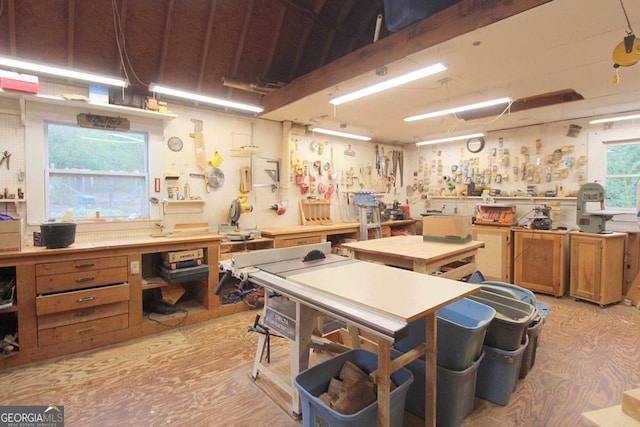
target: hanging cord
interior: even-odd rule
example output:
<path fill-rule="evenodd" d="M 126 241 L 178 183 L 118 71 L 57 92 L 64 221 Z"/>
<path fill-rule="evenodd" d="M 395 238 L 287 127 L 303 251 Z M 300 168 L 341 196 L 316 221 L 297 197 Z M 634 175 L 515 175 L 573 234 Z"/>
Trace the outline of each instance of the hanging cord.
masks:
<path fill-rule="evenodd" d="M 628 35 L 632 35 L 633 34 L 633 30 L 631 26 L 630 21 L 628 17 L 627 13 L 622 0 L 620 0 L 620 3 L 628 25 L 629 30 L 627 32 Z"/>
<path fill-rule="evenodd" d="M 139 83 L 144 86 L 148 86 L 149 84 L 142 81 L 135 71 L 126 50 L 124 33 L 122 32 L 121 19 L 117 7 L 116 0 L 112 0 L 112 6 L 114 25 L 116 36 L 116 42 L 120 59 L 120 63 L 127 81 L 130 81 L 126 66 L 127 64 L 132 74 Z"/>

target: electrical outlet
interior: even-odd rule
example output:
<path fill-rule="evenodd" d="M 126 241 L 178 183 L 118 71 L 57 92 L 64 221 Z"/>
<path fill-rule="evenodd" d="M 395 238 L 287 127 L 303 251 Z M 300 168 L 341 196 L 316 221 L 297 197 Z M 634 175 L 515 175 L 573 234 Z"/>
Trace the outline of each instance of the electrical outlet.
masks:
<path fill-rule="evenodd" d="M 139 274 L 140 271 L 139 270 L 140 268 L 139 261 L 132 261 L 130 265 L 130 273 L 133 275 Z"/>

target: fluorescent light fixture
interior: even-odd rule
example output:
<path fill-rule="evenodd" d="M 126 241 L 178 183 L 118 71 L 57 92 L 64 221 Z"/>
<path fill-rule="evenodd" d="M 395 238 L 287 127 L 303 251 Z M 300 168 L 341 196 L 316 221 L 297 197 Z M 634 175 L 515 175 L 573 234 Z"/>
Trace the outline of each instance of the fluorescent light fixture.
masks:
<path fill-rule="evenodd" d="M 196 101 L 203 103 L 235 109 L 258 113 L 263 111 L 262 107 L 230 101 L 224 99 L 207 96 L 171 88 L 153 83 L 152 82 L 148 89 L 153 92 L 170 96 Z"/>
<path fill-rule="evenodd" d="M 475 138 L 484 137 L 484 133 L 475 133 L 471 134 L 459 136 L 443 138 L 418 142 L 417 141 L 416 146 L 429 145 L 433 144 L 451 142 L 461 140 L 467 140 L 471 138 Z"/>
<path fill-rule="evenodd" d="M 626 116 L 612 117 L 600 119 L 597 119 L 589 121 L 589 124 L 595 124 L 611 122 L 628 120 L 639 119 L 640 119 L 640 114 L 637 114 L 633 115 Z"/>
<path fill-rule="evenodd" d="M 328 129 L 314 127 L 316 128 L 309 129 L 313 132 L 321 133 L 330 135 L 343 137 L 353 139 L 364 141 L 369 141 L 372 139 L 369 137 L 343 132 L 330 130 Z"/>
<path fill-rule="evenodd" d="M 425 119 L 437 117 L 450 114 L 488 107 L 501 104 L 505 104 L 511 102 L 511 99 L 507 97 L 492 100 L 468 105 L 464 106 L 447 109 L 434 112 L 417 115 L 404 118 L 404 121 L 409 122 Z"/>
<path fill-rule="evenodd" d="M 335 105 L 338 105 L 357 99 L 398 86 L 447 70 L 447 67 L 440 63 L 435 64 L 397 77 L 391 79 L 332 99 L 329 102 Z"/>
<path fill-rule="evenodd" d="M 12 58 L 0 57 L 0 66 L 30 71 L 37 74 L 41 73 L 70 79 L 86 81 L 103 84 L 108 86 L 127 87 L 128 83 L 126 80 L 118 78 L 80 71 L 68 68 L 57 67 L 20 60 Z"/>

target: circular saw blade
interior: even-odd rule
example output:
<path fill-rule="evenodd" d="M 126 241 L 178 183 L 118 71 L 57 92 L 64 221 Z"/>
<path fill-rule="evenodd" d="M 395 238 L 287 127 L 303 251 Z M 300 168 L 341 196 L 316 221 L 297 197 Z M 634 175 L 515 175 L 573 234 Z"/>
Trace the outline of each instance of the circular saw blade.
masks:
<path fill-rule="evenodd" d="M 238 199 L 234 199 L 231 204 L 229 210 L 229 223 L 233 225 L 237 225 L 237 223 L 240 217 L 241 213 L 242 210 L 240 201 Z"/>

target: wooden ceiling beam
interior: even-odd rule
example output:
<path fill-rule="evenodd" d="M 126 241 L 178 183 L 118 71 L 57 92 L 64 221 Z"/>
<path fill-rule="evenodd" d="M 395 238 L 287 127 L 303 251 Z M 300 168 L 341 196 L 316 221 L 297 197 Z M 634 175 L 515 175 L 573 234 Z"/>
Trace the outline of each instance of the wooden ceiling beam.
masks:
<path fill-rule="evenodd" d="M 264 114 L 289 104 L 304 97 L 328 88 L 381 66 L 401 59 L 454 38 L 546 3 L 552 0 L 522 0 L 515 2 L 507 2 L 496 0 L 478 2 L 474 0 L 463 0 L 457 4 L 374 43 L 370 44 L 319 69 L 302 76 L 285 86 L 266 95 L 264 99 Z"/>
<path fill-rule="evenodd" d="M 234 57 L 231 72 L 232 78 L 236 78 L 243 52 L 245 47 L 248 30 L 251 19 L 255 5 L 255 0 L 249 0 L 247 9 L 245 15 L 245 17 L 238 42 L 236 53 Z M 231 97 L 233 92 L 233 88 L 227 87 L 227 97 Z"/>
<path fill-rule="evenodd" d="M 15 5 L 15 0 L 8 0 L 7 6 L 8 8 L 9 32 L 9 37 L 10 53 L 14 58 L 17 54 L 16 41 L 16 24 L 15 20 L 16 16 Z"/>
<path fill-rule="evenodd" d="M 68 9 L 67 44 L 67 63 L 68 67 L 73 68 L 74 64 L 75 28 L 75 0 L 68 0 Z"/>
<path fill-rule="evenodd" d="M 209 54 L 211 40 L 211 36 L 213 31 L 213 27 L 214 21 L 217 5 L 217 0 L 212 0 L 210 6 L 206 32 L 205 37 L 205 41 L 202 52 L 201 57 L 201 61 L 198 79 L 197 88 L 197 92 L 200 92 L 202 88 L 207 61 Z"/>
<path fill-rule="evenodd" d="M 262 77 L 267 77 L 271 68 L 273 61 L 274 56 L 277 48 L 279 36 L 281 32 L 285 17 L 286 13 L 286 8 L 282 7 L 278 16 L 278 20 L 275 27 L 273 33 L 272 31 L 273 36 L 267 57 L 267 61 L 265 61 L 265 65 L 262 71 Z"/>
<path fill-rule="evenodd" d="M 161 83 L 163 80 L 166 67 L 166 63 L 168 54 L 169 36 L 171 31 L 173 10 L 175 6 L 175 0 L 169 0 L 167 5 L 167 9 L 164 29 L 162 43 L 158 74 L 158 79 Z"/>

